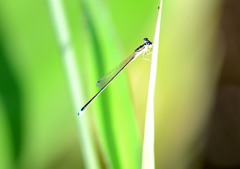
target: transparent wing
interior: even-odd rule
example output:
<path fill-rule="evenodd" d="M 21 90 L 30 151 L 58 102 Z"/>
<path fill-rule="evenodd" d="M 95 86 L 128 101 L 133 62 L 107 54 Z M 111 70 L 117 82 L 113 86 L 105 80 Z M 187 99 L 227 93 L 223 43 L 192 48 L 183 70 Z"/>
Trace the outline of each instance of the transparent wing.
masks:
<path fill-rule="evenodd" d="M 123 71 L 126 67 L 127 66 L 140 55 L 143 54 L 143 56 L 146 52 L 148 48 L 147 49 L 146 44 L 142 44 L 144 45 L 139 46 L 132 55 L 122 62 L 118 67 L 113 70 L 108 74 L 99 80 L 98 79 L 97 86 L 101 88 L 81 109 L 81 111 L 84 111 L 96 98 L 100 95 L 102 91 L 104 91 L 107 87 L 114 79 L 115 78 Z"/>
<path fill-rule="evenodd" d="M 97 84 L 96 84 L 98 88 L 100 88 L 104 87 L 107 83 L 115 78 L 117 74 L 118 74 L 130 63 L 138 56 L 140 55 L 135 52 L 133 54 L 126 59 L 118 66 L 106 75 L 97 81 Z"/>

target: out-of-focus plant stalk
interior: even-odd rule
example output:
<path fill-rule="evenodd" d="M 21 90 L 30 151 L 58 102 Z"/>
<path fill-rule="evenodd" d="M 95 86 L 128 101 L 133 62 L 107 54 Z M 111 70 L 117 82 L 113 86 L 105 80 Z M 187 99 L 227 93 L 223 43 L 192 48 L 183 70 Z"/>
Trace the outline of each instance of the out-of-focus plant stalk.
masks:
<path fill-rule="evenodd" d="M 95 146 L 94 145 L 91 133 L 89 129 L 88 119 L 87 118 L 87 114 L 82 115 L 81 117 L 77 116 L 77 112 L 79 111 L 79 106 L 82 102 L 81 89 L 82 89 L 76 64 L 74 50 L 73 52 L 72 46 L 70 40 L 69 32 L 61 0 L 50 0 L 49 2 L 50 10 L 55 27 L 55 29 L 59 44 L 62 54 L 63 61 L 65 68 L 72 97 L 76 116 L 78 118 L 79 140 L 80 146 L 81 144 L 82 155 L 86 168 L 92 169 L 96 169 L 100 168 Z"/>
<path fill-rule="evenodd" d="M 154 169 L 155 167 L 154 146 L 154 104 L 155 88 L 157 72 L 158 55 L 158 51 L 160 34 L 161 15 L 162 13 L 162 0 L 160 0 L 160 4 L 159 9 L 157 21 L 155 33 L 153 44 L 152 58 L 151 63 L 150 74 L 149 83 L 148 96 L 146 114 L 145 124 L 144 135 L 143 147 L 142 160 L 142 169 Z"/>

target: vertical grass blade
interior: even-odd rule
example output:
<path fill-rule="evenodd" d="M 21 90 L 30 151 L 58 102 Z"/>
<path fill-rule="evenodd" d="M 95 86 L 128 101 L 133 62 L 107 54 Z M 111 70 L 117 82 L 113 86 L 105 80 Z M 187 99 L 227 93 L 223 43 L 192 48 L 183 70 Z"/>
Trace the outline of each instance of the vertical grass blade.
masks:
<path fill-rule="evenodd" d="M 51 0 L 49 1 L 50 5 L 50 10 L 52 14 L 56 32 L 58 38 L 60 49 L 61 47 L 63 62 L 65 67 L 66 73 L 68 79 L 70 90 L 72 95 L 75 112 L 74 113 L 78 112 L 79 108 L 79 104 L 83 103 L 81 99 L 83 97 L 79 94 L 84 92 L 81 92 L 81 86 L 80 79 L 77 77 L 80 77 L 77 72 L 77 68 L 75 63 L 75 55 L 70 42 L 70 37 L 67 24 L 65 19 L 65 15 L 61 1 L 57 0 Z M 79 135 L 79 141 L 80 143 L 83 156 L 84 163 L 86 167 L 87 168 L 96 169 L 100 168 L 99 163 L 97 157 L 96 149 L 94 147 L 93 140 L 89 129 L 89 125 L 87 119 L 87 114 L 83 114 L 79 119 L 78 123 Z M 77 114 L 76 117 L 77 119 Z"/>
<path fill-rule="evenodd" d="M 154 102 L 155 88 L 157 72 L 158 55 L 158 51 L 160 34 L 161 15 L 162 13 L 162 0 L 160 0 L 160 4 L 157 21 L 154 39 L 153 46 L 152 58 L 150 72 L 149 87 L 148 92 L 148 96 L 146 114 L 145 124 L 144 135 L 143 147 L 142 160 L 142 169 L 153 169 L 155 168 L 154 145 Z"/>
<path fill-rule="evenodd" d="M 129 89 L 129 85 L 125 76 L 120 74 L 112 83 L 95 101 L 87 111 L 92 110 L 94 125 L 96 128 L 96 137 L 99 142 L 100 151 L 106 167 L 104 168 L 123 168 L 140 169 L 140 142 L 137 123 Z M 94 88 L 97 80 L 110 71 L 121 62 L 122 58 L 126 57 L 134 51 L 135 47 L 123 54 L 123 50 L 121 50 L 121 40 L 116 23 L 112 17 L 116 14 L 113 14 L 108 6 L 104 0 L 81 0 L 81 14 L 85 21 L 86 31 L 86 37 L 87 45 L 91 50 L 88 55 L 83 57 L 89 58 L 89 62 L 84 62 L 94 66 L 90 69 L 87 70 L 93 74 L 90 80 L 95 80 L 88 84 L 92 84 L 85 88 L 90 93 Z M 125 29 L 128 33 L 128 27 L 125 23 Z M 96 74 L 96 79 L 92 78 Z M 142 37 L 140 42 L 142 43 Z"/>

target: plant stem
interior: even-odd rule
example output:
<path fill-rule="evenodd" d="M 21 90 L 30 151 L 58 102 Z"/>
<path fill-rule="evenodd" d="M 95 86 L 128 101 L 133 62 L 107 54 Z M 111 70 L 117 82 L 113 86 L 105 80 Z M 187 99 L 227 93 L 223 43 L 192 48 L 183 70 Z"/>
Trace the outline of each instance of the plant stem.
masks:
<path fill-rule="evenodd" d="M 57 35 L 60 48 L 61 48 L 63 61 L 65 68 L 66 73 L 73 101 L 75 112 L 76 118 L 78 118 L 79 141 L 80 145 L 81 145 L 82 155 L 84 162 L 86 168 L 96 169 L 100 168 L 97 156 L 96 149 L 94 145 L 91 133 L 89 129 L 87 114 L 82 115 L 81 117 L 77 116 L 77 112 L 79 111 L 79 105 L 82 105 L 83 102 L 81 98 L 83 98 L 80 93 L 84 93 L 80 91 L 82 89 L 77 69 L 75 58 L 75 54 L 72 48 L 70 41 L 70 37 L 68 28 L 67 23 L 65 19 L 65 15 L 62 4 L 62 0 L 50 0 L 50 10 L 52 14 L 53 21 L 55 25 L 55 30 Z"/>
<path fill-rule="evenodd" d="M 154 101 L 155 89 L 157 70 L 158 56 L 158 52 L 160 33 L 161 16 L 162 12 L 162 0 L 160 0 L 160 4 L 157 21 L 154 39 L 153 46 L 152 58 L 150 72 L 149 87 L 148 92 L 148 96 L 146 114 L 145 124 L 144 135 L 143 147 L 142 160 L 142 169 L 154 169 L 155 167 L 154 146 Z"/>

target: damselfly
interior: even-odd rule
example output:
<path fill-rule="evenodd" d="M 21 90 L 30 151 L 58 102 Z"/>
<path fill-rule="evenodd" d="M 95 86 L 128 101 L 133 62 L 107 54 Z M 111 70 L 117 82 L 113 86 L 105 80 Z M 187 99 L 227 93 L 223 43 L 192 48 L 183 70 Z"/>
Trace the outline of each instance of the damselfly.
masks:
<path fill-rule="evenodd" d="M 141 54 L 143 59 L 144 55 L 149 54 L 152 47 L 152 42 L 147 39 L 149 38 L 144 38 L 144 44 L 140 45 L 137 49 L 136 48 L 133 54 L 121 63 L 121 64 L 108 74 L 99 80 L 98 79 L 97 85 L 100 89 L 98 93 L 97 93 L 82 107 L 80 111 L 84 111 L 97 97 L 116 77 L 133 61 L 139 56 L 140 56 Z M 80 112 L 78 112 L 78 115 L 80 115 Z"/>

